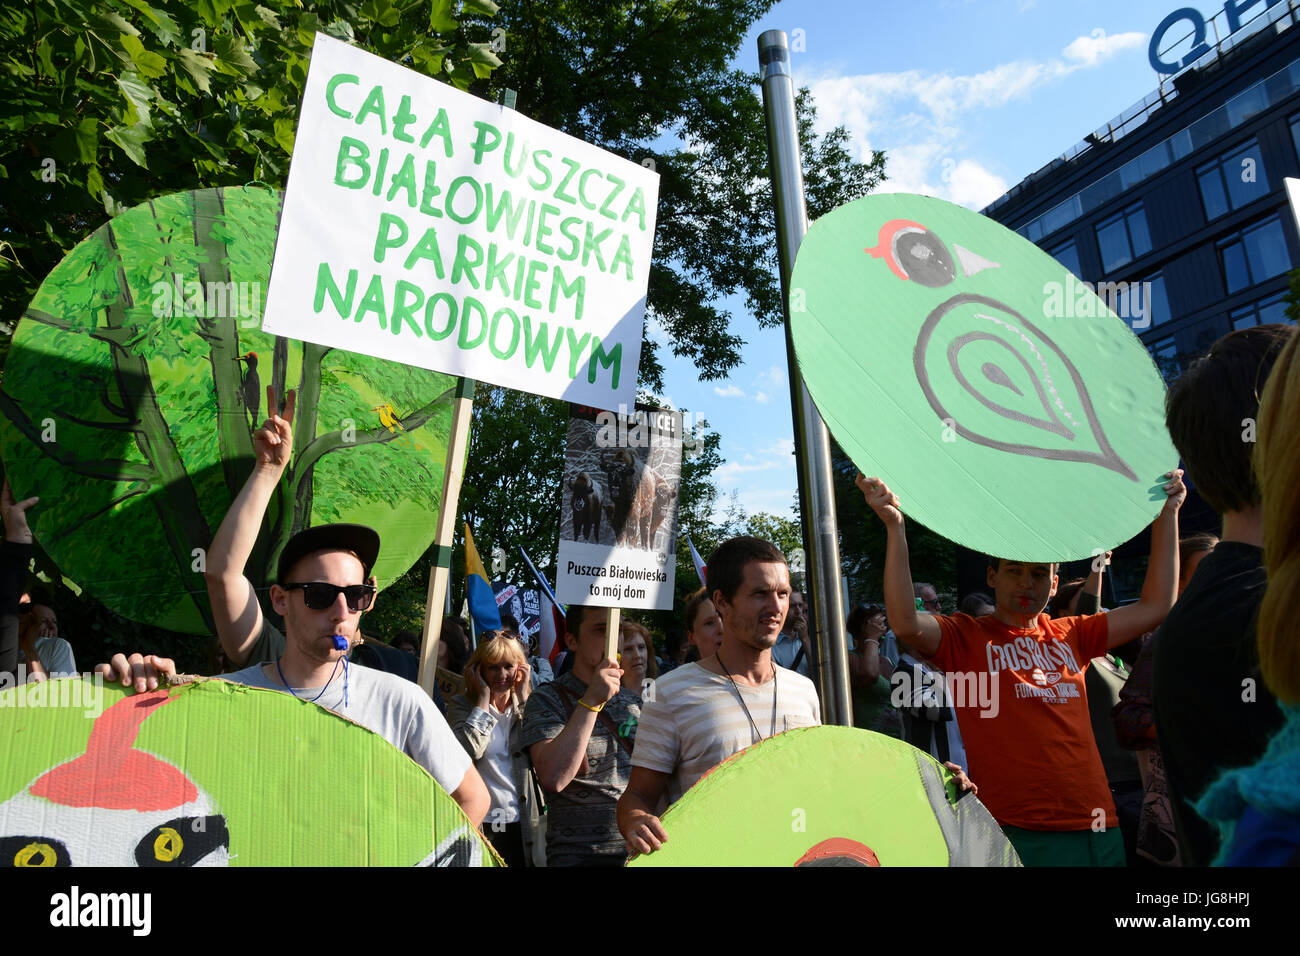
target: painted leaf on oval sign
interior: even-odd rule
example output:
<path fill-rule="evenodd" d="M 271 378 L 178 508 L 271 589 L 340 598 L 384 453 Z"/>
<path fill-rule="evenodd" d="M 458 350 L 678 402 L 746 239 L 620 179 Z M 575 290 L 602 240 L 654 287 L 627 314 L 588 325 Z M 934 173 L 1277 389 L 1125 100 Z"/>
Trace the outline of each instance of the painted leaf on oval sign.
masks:
<path fill-rule="evenodd" d="M 835 439 L 865 474 L 879 476 L 901 500 L 903 512 L 958 544 L 999 557 L 1042 562 L 1084 558 L 1133 537 L 1154 518 L 1166 499 L 1163 476 L 1179 462 L 1164 425 L 1164 385 L 1147 352 L 1127 325 L 1051 256 L 994 221 L 964 208 L 929 197 L 890 193 L 856 200 L 817 220 L 800 246 L 791 281 L 791 322 L 796 354 L 810 393 Z M 1149 314 L 1148 295 L 1137 293 L 1122 299 Z"/>
<path fill-rule="evenodd" d="M 226 188 L 168 195 L 122 213 L 78 244 L 43 282 L 14 334 L 0 392 L 0 450 L 16 497 L 41 496 L 28 516 L 38 540 L 66 576 L 124 617 L 177 631 L 212 633 L 203 573 L 206 549 L 254 461 L 253 433 L 267 417 L 266 385 L 298 390 L 292 457 L 245 572 L 259 586 L 272 580 L 277 556 L 290 535 L 310 525 L 340 521 L 368 524 L 378 530 L 384 545 L 375 572 L 381 587 L 402 575 L 433 541 L 457 379 L 443 374 L 261 332 L 261 314 L 274 248 L 282 194 L 263 188 Z"/>
<path fill-rule="evenodd" d="M 327 709 L 287 694 L 212 679 L 138 695 L 78 677 L 0 690 L 0 737 L 25 743 L 0 753 L 0 866 L 499 866 L 500 860 L 450 796 L 419 765 L 379 735 Z"/>
<path fill-rule="evenodd" d="M 699 780 L 661 818 L 669 839 L 658 852 L 632 859 L 628 866 L 1019 866 L 1019 859 L 994 819 L 974 795 L 958 797 L 952 777 L 936 760 L 900 740 L 856 728 L 822 726 L 782 732 L 734 755 Z"/>

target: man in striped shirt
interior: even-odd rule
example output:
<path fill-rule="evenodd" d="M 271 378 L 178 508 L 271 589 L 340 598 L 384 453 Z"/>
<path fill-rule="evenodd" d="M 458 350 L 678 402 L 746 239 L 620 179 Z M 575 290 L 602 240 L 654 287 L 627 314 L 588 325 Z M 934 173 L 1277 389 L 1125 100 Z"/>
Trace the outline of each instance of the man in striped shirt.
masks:
<path fill-rule="evenodd" d="M 722 644 L 715 655 L 677 669 L 656 682 L 644 700 L 628 786 L 618 803 L 618 824 L 630 852 L 650 853 L 669 839 L 656 813 L 665 794 L 670 805 L 711 769 L 734 754 L 780 731 L 820 724 L 819 703 L 813 683 L 804 676 L 774 664 L 771 651 L 782 631 L 789 606 L 791 587 L 784 555 L 772 544 L 753 537 L 737 537 L 722 544 L 707 562 L 710 596 L 723 622 Z"/>

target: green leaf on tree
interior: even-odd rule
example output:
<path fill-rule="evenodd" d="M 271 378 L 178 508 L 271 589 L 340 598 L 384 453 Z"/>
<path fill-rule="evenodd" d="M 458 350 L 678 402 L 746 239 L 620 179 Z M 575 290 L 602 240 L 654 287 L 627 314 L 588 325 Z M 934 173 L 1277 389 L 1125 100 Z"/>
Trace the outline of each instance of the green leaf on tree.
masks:
<path fill-rule="evenodd" d="M 210 75 L 215 68 L 214 62 L 207 57 L 189 48 L 182 48 L 177 51 L 177 59 L 181 66 L 192 79 L 198 90 L 205 94 L 210 93 L 211 83 Z"/>

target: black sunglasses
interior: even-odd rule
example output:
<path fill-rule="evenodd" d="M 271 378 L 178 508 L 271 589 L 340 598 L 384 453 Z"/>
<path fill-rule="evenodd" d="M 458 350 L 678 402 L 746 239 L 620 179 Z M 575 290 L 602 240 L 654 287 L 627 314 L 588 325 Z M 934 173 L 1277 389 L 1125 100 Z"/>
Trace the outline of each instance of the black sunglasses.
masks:
<path fill-rule="evenodd" d="M 367 611 L 373 602 L 376 588 L 368 584 L 340 586 L 320 582 L 284 584 L 283 589 L 287 591 L 302 589 L 305 606 L 312 610 L 326 610 L 332 606 L 340 593 L 344 594 L 348 609 L 353 612 Z"/>

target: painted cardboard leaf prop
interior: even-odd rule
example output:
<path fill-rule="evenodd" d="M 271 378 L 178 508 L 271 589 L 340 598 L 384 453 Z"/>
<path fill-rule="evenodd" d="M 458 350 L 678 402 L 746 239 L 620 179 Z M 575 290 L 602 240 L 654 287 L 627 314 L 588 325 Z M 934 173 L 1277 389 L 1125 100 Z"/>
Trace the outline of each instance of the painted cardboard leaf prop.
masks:
<path fill-rule="evenodd" d="M 791 283 L 791 322 L 796 353 L 810 392 L 835 439 L 864 473 L 881 477 L 899 497 L 905 513 L 958 544 L 1001 557 L 1044 562 L 1085 557 L 1128 539 L 1150 522 L 1164 504 L 1163 475 L 1179 462 L 1163 421 L 1164 386 L 1148 354 L 1124 322 L 1048 254 L 990 219 L 938 199 L 898 194 L 867 197 L 841 207 L 816 222 L 800 246 Z M 1125 287 L 1115 300 L 1150 317 L 1146 294 Z"/>
<path fill-rule="evenodd" d="M 454 802 L 423 769 L 380 736 L 328 710 L 285 694 L 211 680 L 130 697 L 118 686 L 72 678 L 0 691 L 0 734 L 13 744 L 0 757 L 0 866 L 223 866 L 498 865 L 496 856 Z"/>
<path fill-rule="evenodd" d="M 854 865 L 885 866 L 1017 866 L 1020 861 L 991 815 L 974 796 L 957 797 L 949 773 L 928 755 L 894 738 L 854 728 L 824 726 L 786 731 L 738 753 L 700 779 L 662 818 L 669 840 L 660 851 L 633 859 L 629 866 L 739 866 Z"/>
<path fill-rule="evenodd" d="M 298 529 L 332 521 L 356 521 L 378 528 L 384 544 L 376 570 L 381 586 L 403 573 L 433 540 L 456 380 L 438 373 L 262 333 L 259 327 L 280 210 L 281 194 L 267 189 L 229 188 L 169 195 L 122 213 L 78 244 L 44 281 L 15 332 L 0 393 L 0 447 L 15 495 L 43 498 L 30 514 L 36 536 L 64 573 L 113 610 L 134 620 L 190 633 L 211 633 L 203 571 L 206 548 L 254 462 L 253 433 L 267 416 L 266 385 L 298 389 L 293 459 L 268 510 L 268 520 L 247 569 L 255 584 L 270 581 L 282 544 Z"/>

